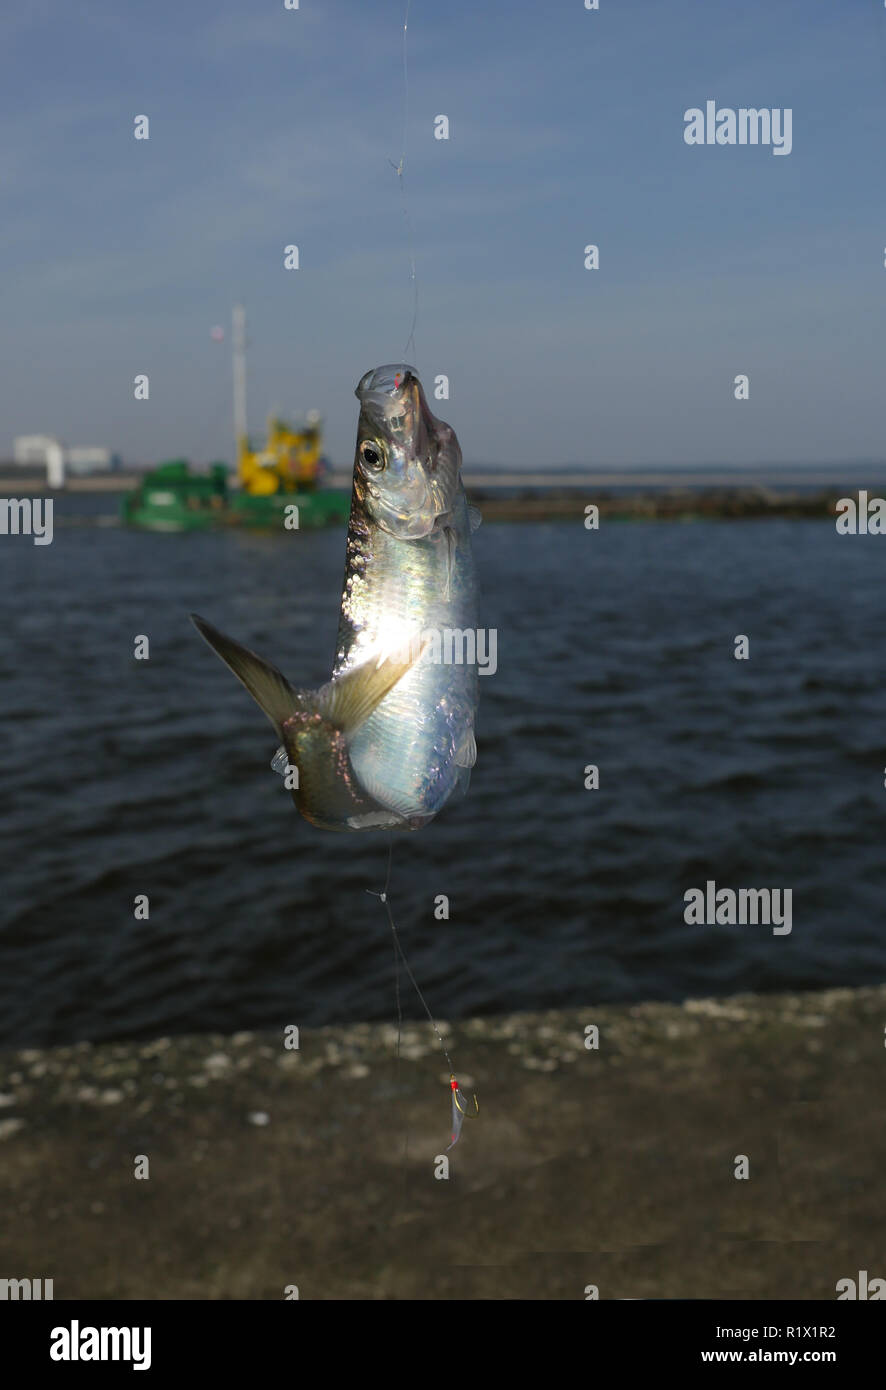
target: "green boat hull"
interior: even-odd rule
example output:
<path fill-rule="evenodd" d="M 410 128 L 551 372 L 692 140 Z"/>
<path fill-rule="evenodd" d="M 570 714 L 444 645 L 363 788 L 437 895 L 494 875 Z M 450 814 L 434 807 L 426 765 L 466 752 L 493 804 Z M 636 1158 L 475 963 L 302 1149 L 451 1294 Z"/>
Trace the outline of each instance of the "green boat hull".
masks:
<path fill-rule="evenodd" d="M 350 496 L 347 492 L 323 488 L 258 495 L 228 489 L 225 466 L 216 463 L 207 474 L 193 474 L 184 460 L 175 460 L 147 474 L 138 489 L 123 498 L 122 519 L 127 526 L 158 531 L 177 532 L 233 527 L 266 530 L 300 530 L 347 523 L 350 507 Z"/>
<path fill-rule="evenodd" d="M 329 489 L 319 489 L 314 491 L 294 493 L 277 493 L 266 496 L 255 496 L 242 492 L 233 493 L 229 498 L 225 524 L 252 527 L 270 527 L 292 529 L 303 529 L 347 522 L 350 508 L 350 493 Z"/>

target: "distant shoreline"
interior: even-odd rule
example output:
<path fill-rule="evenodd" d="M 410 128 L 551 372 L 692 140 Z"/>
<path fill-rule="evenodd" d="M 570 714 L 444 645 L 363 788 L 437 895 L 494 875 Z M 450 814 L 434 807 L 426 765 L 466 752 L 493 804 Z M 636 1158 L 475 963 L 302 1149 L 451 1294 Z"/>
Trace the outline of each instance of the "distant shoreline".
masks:
<path fill-rule="evenodd" d="M 579 495 L 555 489 L 534 495 L 498 496 L 480 489 L 471 490 L 469 495 L 487 521 L 507 521 L 586 520 L 585 508 L 592 502 L 598 509 L 600 519 L 629 521 L 668 520 L 789 518 L 794 519 L 826 519 L 834 517 L 839 491 L 807 493 L 778 493 L 764 488 L 674 489 L 658 492 L 642 491 L 632 494 L 613 495 L 605 491 L 587 491 Z"/>
<path fill-rule="evenodd" d="M 838 498 L 865 488 L 876 496 L 878 484 L 871 476 L 826 482 L 812 470 L 768 482 L 755 473 L 747 475 L 713 471 L 669 473 L 660 472 L 567 474 L 466 473 L 465 488 L 486 521 L 515 521 L 584 520 L 589 503 L 598 506 L 600 519 L 627 520 L 757 519 L 762 518 L 833 519 Z M 64 490 L 52 492 L 57 500 L 80 495 L 122 495 L 132 491 L 142 482 L 143 474 L 119 473 L 70 479 Z M 0 476 L 0 496 L 42 495 L 48 491 L 44 476 Z M 76 524 L 109 524 L 108 513 L 77 516 Z M 333 474 L 329 485 L 342 492 L 350 486 L 350 476 Z M 886 477 L 879 489 L 886 496 Z"/>
<path fill-rule="evenodd" d="M 656 466 L 620 469 L 605 466 L 576 469 L 553 466 L 549 469 L 503 470 L 480 466 L 465 466 L 462 473 L 467 491 L 493 491 L 583 492 L 605 489 L 619 492 L 718 489 L 740 491 L 754 489 L 775 492 L 834 492 L 861 487 L 886 489 L 886 461 L 846 465 L 818 466 L 757 465 L 744 467 L 710 466 L 667 468 Z M 59 495 L 85 493 L 127 493 L 138 487 L 150 470 L 142 469 L 69 476 Z M 13 495 L 26 489 L 31 492 L 49 492 L 44 469 L 34 466 L 15 467 L 0 463 L 0 493 Z M 327 476 L 325 485 L 334 490 L 351 490 L 351 470 L 334 469 Z M 236 488 L 236 481 L 231 473 L 228 486 Z"/>

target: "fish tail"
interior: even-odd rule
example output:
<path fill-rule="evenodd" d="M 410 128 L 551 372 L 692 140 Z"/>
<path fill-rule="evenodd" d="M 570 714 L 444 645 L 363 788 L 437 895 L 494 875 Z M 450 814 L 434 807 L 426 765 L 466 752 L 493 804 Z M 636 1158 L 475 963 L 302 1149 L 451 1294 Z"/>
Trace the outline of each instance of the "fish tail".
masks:
<path fill-rule="evenodd" d="M 191 621 L 206 641 L 253 697 L 282 738 L 285 724 L 296 714 L 320 714 L 324 721 L 347 738 L 363 724 L 382 700 L 423 654 L 428 642 L 401 654 L 388 655 L 377 661 L 369 660 L 343 673 L 317 690 L 296 690 L 277 668 L 217 629 L 196 614 L 190 614 Z"/>
<path fill-rule="evenodd" d="M 349 740 L 418 658 L 414 655 L 404 659 L 392 657 L 377 662 L 370 660 L 339 675 L 318 690 L 296 692 L 300 710 L 284 727 L 285 746 L 299 770 L 299 789 L 293 793 L 300 812 L 316 825 L 329 829 L 365 830 L 403 826 L 403 817 L 392 807 L 383 806 L 363 788 L 350 760 Z"/>
<path fill-rule="evenodd" d="M 214 627 L 193 612 L 189 618 L 207 643 L 225 663 L 262 709 L 282 739 L 283 724 L 301 707 L 297 693 L 278 669 Z"/>

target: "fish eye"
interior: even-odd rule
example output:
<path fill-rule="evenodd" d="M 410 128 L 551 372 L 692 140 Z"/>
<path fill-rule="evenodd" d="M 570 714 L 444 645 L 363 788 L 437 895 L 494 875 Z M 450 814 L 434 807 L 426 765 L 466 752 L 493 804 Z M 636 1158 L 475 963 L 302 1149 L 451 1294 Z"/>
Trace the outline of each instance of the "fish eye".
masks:
<path fill-rule="evenodd" d="M 360 445 L 359 450 L 360 458 L 367 468 L 377 472 L 382 470 L 384 466 L 384 458 L 381 449 L 373 441 L 363 441 Z"/>

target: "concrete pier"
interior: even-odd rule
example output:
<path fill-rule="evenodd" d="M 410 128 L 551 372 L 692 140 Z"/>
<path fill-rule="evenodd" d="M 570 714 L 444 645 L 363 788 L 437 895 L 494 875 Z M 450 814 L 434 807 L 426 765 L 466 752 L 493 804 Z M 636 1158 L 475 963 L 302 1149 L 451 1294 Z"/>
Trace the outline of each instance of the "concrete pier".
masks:
<path fill-rule="evenodd" d="M 404 1024 L 398 1077 L 395 1028 L 363 1023 L 301 1032 L 298 1051 L 288 1051 L 280 1033 L 200 1036 L 0 1054 L 0 1165 L 4 1188 L 0 1278 L 53 1279 L 54 1298 L 279 1299 L 294 1284 L 301 1299 L 583 1299 L 592 1284 L 603 1299 L 834 1299 L 840 1278 L 886 1277 L 884 1038 L 886 987 L 573 1010 L 463 1021 L 448 1031 L 461 1085 L 479 1095 L 480 1118 L 466 1122 L 445 1178 L 436 1177 L 449 1136 L 449 1075 L 428 1025 Z M 133 1175 L 146 1157 L 150 1177 Z"/>

